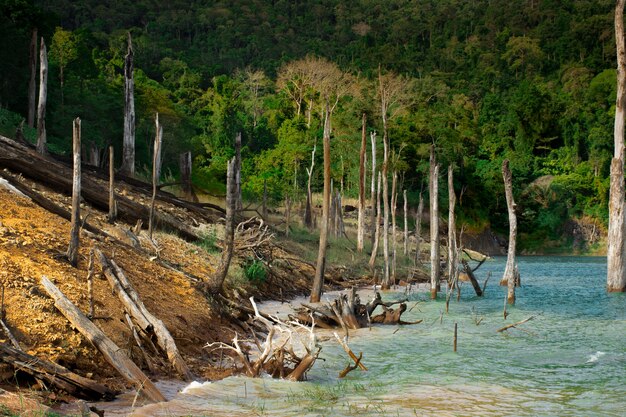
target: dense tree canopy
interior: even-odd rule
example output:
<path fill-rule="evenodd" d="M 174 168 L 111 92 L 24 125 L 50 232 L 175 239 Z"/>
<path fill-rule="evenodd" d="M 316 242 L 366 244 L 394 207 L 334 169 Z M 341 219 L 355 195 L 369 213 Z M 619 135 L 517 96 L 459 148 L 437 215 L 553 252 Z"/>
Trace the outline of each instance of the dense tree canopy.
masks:
<path fill-rule="evenodd" d="M 235 132 L 243 132 L 244 190 L 252 198 L 259 195 L 266 180 L 274 199 L 303 192 L 312 146 L 321 140 L 325 90 L 320 88 L 322 70 L 315 62 L 331 62 L 350 84 L 334 110 L 332 132 L 333 159 L 332 176 L 351 196 L 357 193 L 361 114 L 368 113 L 368 130 L 383 130 L 376 90 L 378 70 L 403 78 L 403 103 L 389 120 L 389 144 L 400 153 L 403 183 L 414 199 L 424 186 L 429 146 L 434 143 L 442 164 L 456 163 L 455 185 L 460 193 L 460 222 L 479 228 L 488 225 L 501 230 L 507 221 L 500 170 L 503 159 L 510 159 L 519 206 L 522 242 L 557 239 L 567 218 L 586 216 L 606 223 L 608 176 L 612 142 L 612 123 L 615 94 L 615 58 L 611 0 L 540 1 L 534 0 L 440 0 L 340 1 L 226 0 L 211 2 L 197 0 L 137 1 L 0 0 L 0 132 L 11 135 L 27 111 L 28 49 L 34 27 L 50 47 L 49 106 L 47 123 L 52 150 L 69 150 L 72 118 L 82 118 L 84 140 L 104 149 L 109 143 L 121 148 L 123 97 L 123 61 L 127 31 L 133 33 L 136 72 L 138 169 L 148 164 L 154 112 L 159 112 L 164 128 L 164 172 L 176 173 L 177 153 L 193 149 L 197 185 L 211 190 L 224 181 L 226 161 L 232 155 Z M 321 174 L 314 173 L 314 188 L 321 189 Z"/>

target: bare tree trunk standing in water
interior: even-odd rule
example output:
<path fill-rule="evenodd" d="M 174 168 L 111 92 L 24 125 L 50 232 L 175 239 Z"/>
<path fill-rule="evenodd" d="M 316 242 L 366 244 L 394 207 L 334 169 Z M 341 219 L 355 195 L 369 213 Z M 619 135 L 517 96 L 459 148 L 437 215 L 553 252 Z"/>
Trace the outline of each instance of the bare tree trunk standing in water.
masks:
<path fill-rule="evenodd" d="M 392 237 L 392 251 L 391 274 L 391 284 L 395 285 L 396 281 L 396 273 L 397 239 L 397 225 L 396 220 L 397 198 L 397 171 L 394 169 L 392 176 L 392 184 L 391 207 L 392 229 L 391 239 Z"/>
<path fill-rule="evenodd" d="M 27 122 L 29 127 L 34 127 L 36 107 L 36 91 L 37 69 L 37 43 L 38 39 L 37 28 L 34 28 L 32 32 L 29 57 L 30 77 L 28 93 L 28 111 Z"/>
<path fill-rule="evenodd" d="M 610 174 L 609 225 L 608 236 L 607 261 L 607 292 L 626 292 L 626 270 L 625 237 L 626 233 L 625 214 L 624 151 L 624 135 L 626 103 L 626 50 L 624 36 L 624 0 L 617 0 L 615 10 L 615 34 L 618 69 L 617 76 L 617 93 L 614 128 L 614 156 L 611 163 Z"/>
<path fill-rule="evenodd" d="M 362 121 L 362 132 L 360 153 L 359 166 L 359 195 L 358 218 L 357 241 L 357 252 L 363 253 L 365 228 L 365 165 L 366 143 L 366 114 L 363 112 Z"/>
<path fill-rule="evenodd" d="M 153 165 L 152 184 L 153 188 L 149 218 L 149 238 L 152 239 L 154 230 L 154 220 L 155 202 L 158 183 L 160 175 L 160 162 L 161 148 L 163 133 L 163 128 L 159 121 L 158 112 L 155 117 L 156 134 L 155 136 L 153 156 Z"/>
<path fill-rule="evenodd" d="M 371 178 L 371 194 L 370 198 L 371 210 L 371 231 L 371 238 L 372 248 L 374 247 L 376 228 L 377 207 L 376 186 L 376 132 L 370 132 L 371 152 L 372 167 Z"/>
<path fill-rule="evenodd" d="M 449 291 L 452 291 L 454 285 L 456 285 L 458 272 L 458 260 L 457 258 L 458 252 L 456 240 L 456 228 L 455 215 L 456 195 L 454 190 L 453 177 L 453 167 L 451 164 L 448 168 L 448 187 L 449 203 L 448 226 L 448 279 Z"/>
<path fill-rule="evenodd" d="M 311 182 L 315 159 L 316 145 L 314 145 L 311 155 L 311 168 L 305 168 L 308 176 L 307 187 L 307 196 L 305 210 L 304 222 L 307 228 L 312 229 L 313 227 L 312 204 Z"/>
<path fill-rule="evenodd" d="M 123 145 L 122 162 L 120 171 L 127 175 L 133 176 L 135 168 L 135 119 L 134 96 L 134 61 L 133 63 L 134 54 L 132 46 L 132 39 L 129 31 L 128 39 L 127 53 L 125 57 L 124 72 L 125 85 L 124 92 L 125 96 L 124 113 L 124 122 Z"/>
<path fill-rule="evenodd" d="M 327 103 L 325 110 L 323 137 L 324 180 L 322 211 L 322 218 L 320 232 L 319 247 L 315 273 L 310 301 L 313 302 L 319 302 L 321 297 L 323 286 L 328 235 L 329 212 L 331 191 L 330 153 L 330 111 Z"/>
<path fill-rule="evenodd" d="M 404 220 L 404 239 L 403 241 L 404 245 L 403 250 L 404 256 L 408 256 L 408 208 L 407 195 L 407 191 L 405 188 L 403 191 L 403 198 Z"/>
<path fill-rule="evenodd" d="M 76 267 L 78 263 L 79 237 L 80 229 L 80 205 L 81 183 L 81 120 L 77 117 L 73 122 L 73 176 L 72 199 L 71 224 L 70 239 L 67 255 L 68 260 L 72 266 Z"/>
<path fill-rule="evenodd" d="M 42 36 L 40 47 L 40 73 L 39 96 L 37 115 L 37 152 L 41 154 L 47 154 L 47 149 L 46 145 L 47 139 L 45 122 L 46 112 L 47 90 L 48 61 L 46 47 Z"/>
<path fill-rule="evenodd" d="M 416 249 L 415 253 L 414 264 L 416 266 L 420 263 L 419 259 L 421 252 L 421 223 L 423 211 L 423 196 L 421 192 L 420 194 L 418 208 L 416 213 L 415 222 Z"/>
<path fill-rule="evenodd" d="M 503 285 L 506 283 L 508 288 L 507 301 L 510 305 L 515 303 L 515 288 L 517 277 L 517 267 L 515 263 L 517 220 L 515 211 L 516 205 L 513 198 L 512 183 L 512 175 L 509 166 L 509 160 L 503 160 L 502 170 L 508 211 L 510 231 L 509 236 L 509 241 L 507 257 L 507 261 L 504 274 L 500 284 Z"/>
<path fill-rule="evenodd" d="M 430 257 L 431 263 L 431 299 L 436 299 L 440 284 L 440 259 L 439 236 L 439 215 L 438 192 L 438 182 L 439 166 L 436 162 L 435 157 L 435 147 L 431 144 L 430 163 L 429 194 L 430 202 L 430 239 L 431 253 Z"/>
<path fill-rule="evenodd" d="M 381 214 L 380 205 L 382 175 L 379 171 L 378 176 L 378 183 L 376 197 L 376 218 L 374 224 L 374 242 L 372 246 L 372 250 L 371 255 L 369 262 L 369 267 L 373 270 L 375 266 L 375 262 L 378 252 L 379 241 L 380 235 L 380 220 Z"/>

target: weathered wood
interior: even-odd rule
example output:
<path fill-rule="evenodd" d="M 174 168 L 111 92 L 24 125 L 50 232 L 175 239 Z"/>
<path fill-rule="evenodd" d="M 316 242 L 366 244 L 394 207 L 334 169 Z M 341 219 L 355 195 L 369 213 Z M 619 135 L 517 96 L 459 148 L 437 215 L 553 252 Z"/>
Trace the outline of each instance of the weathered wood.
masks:
<path fill-rule="evenodd" d="M 47 138 L 45 122 L 46 113 L 47 91 L 48 61 L 46 47 L 42 36 L 40 44 L 40 72 L 39 95 L 37 114 L 37 152 L 43 155 L 47 153 L 47 146 L 46 148 Z"/>
<path fill-rule="evenodd" d="M 403 250 L 404 256 L 408 256 L 408 243 L 409 239 L 408 230 L 408 208 L 407 191 L 405 188 L 403 191 L 403 202 L 404 224 L 404 229 Z"/>
<path fill-rule="evenodd" d="M 509 241 L 507 255 L 507 260 L 504 274 L 500 283 L 501 285 L 505 284 L 508 286 L 507 301 L 510 305 L 515 303 L 515 271 L 516 267 L 515 264 L 517 227 L 516 206 L 513 196 L 512 185 L 512 175 L 509 166 L 509 161 L 504 159 L 502 166 L 502 172 L 508 211 L 509 223 Z"/>
<path fill-rule="evenodd" d="M 236 164 L 234 172 L 235 176 L 235 203 L 236 213 L 241 211 L 243 208 L 242 196 L 241 181 L 241 175 L 242 159 L 241 154 L 242 140 L 242 136 L 240 131 L 235 137 L 235 164 Z"/>
<path fill-rule="evenodd" d="M 372 166 L 371 171 L 370 202 L 371 208 L 370 220 L 370 224 L 371 242 L 373 248 L 374 246 L 376 229 L 377 227 L 376 218 L 377 220 L 377 202 L 379 199 L 376 195 L 376 132 L 374 131 L 370 133 L 371 151 L 371 162 Z"/>
<path fill-rule="evenodd" d="M 291 208 L 292 202 L 291 198 L 288 194 L 285 198 L 285 236 L 289 236 L 290 232 L 291 214 Z"/>
<path fill-rule="evenodd" d="M 307 228 L 312 229 L 313 225 L 312 203 L 312 199 L 311 184 L 313 170 L 315 163 L 315 158 L 316 146 L 315 144 L 311 153 L 311 168 L 305 168 L 308 176 L 307 185 L 307 195 L 305 208 L 304 223 Z"/>
<path fill-rule="evenodd" d="M 357 230 L 357 250 L 359 253 L 363 252 L 365 229 L 365 167 L 366 145 L 366 113 L 363 113 L 362 120 L 361 144 L 359 158 L 359 198 L 358 207 Z"/>
<path fill-rule="evenodd" d="M 90 252 L 88 268 L 88 274 L 86 279 L 87 281 L 87 286 L 89 301 L 89 311 L 87 317 L 91 319 L 96 316 L 95 315 L 94 297 L 93 290 L 94 262 L 94 251 L 93 248 Z"/>
<path fill-rule="evenodd" d="M 44 360 L 28 354 L 16 348 L 13 348 L 5 344 L 0 344 L 0 361 L 4 362 L 13 366 L 17 369 L 45 382 L 50 385 L 62 390 L 76 397 L 91 400 L 111 400 L 115 397 L 116 393 L 104 386 L 90 379 L 80 376 L 61 366 L 55 363 Z"/>
<path fill-rule="evenodd" d="M 173 338 L 163 322 L 151 313 L 145 306 L 121 268 L 111 259 L 110 263 L 123 290 L 129 297 L 135 305 L 140 313 L 150 323 L 150 329 L 149 333 L 153 333 L 156 339 L 158 346 L 165 352 L 168 359 L 174 368 L 183 379 L 188 381 L 193 380 L 193 375 L 179 352 L 175 342 Z"/>
<path fill-rule="evenodd" d="M 380 171 L 378 174 L 378 183 L 376 197 L 376 218 L 374 224 L 374 238 L 371 255 L 368 263 L 371 270 L 374 271 L 375 263 L 378 251 L 380 236 L 380 232 L 381 204 L 380 202 L 382 182 L 382 176 Z"/>
<path fill-rule="evenodd" d="M 42 276 L 41 283 L 44 288 L 47 292 L 54 300 L 57 308 L 72 324 L 76 328 L 101 352 L 107 361 L 127 380 L 135 386 L 138 391 L 145 395 L 150 399 L 157 402 L 166 401 L 161 393 L 148 378 L 123 352 L 120 348 L 116 345 L 81 312 L 47 277 Z"/>
<path fill-rule="evenodd" d="M 180 153 L 180 167 L 183 196 L 186 200 L 194 202 L 198 202 L 198 198 L 194 191 L 192 181 L 192 156 L 191 151 Z"/>
<path fill-rule="evenodd" d="M 227 173 L 227 182 L 226 187 L 227 191 L 226 200 L 226 220 L 225 227 L 224 246 L 217 269 L 209 279 L 208 285 L 209 289 L 212 293 L 221 293 L 223 288 L 223 283 L 226 277 L 234 251 L 235 216 L 237 200 L 236 189 L 236 169 L 238 165 L 235 156 L 228 162 Z"/>
<path fill-rule="evenodd" d="M 440 272 L 440 259 L 439 236 L 439 214 L 438 191 L 438 184 L 439 166 L 436 162 L 435 155 L 435 147 L 431 144 L 430 161 L 429 190 L 430 208 L 430 237 L 431 289 L 431 299 L 436 299 L 439 288 Z"/>
<path fill-rule="evenodd" d="M 480 286 L 473 272 L 474 272 L 470 267 L 467 261 L 466 260 L 462 260 L 461 262 L 463 266 L 464 271 L 467 278 L 471 283 L 475 291 L 477 296 L 481 296 L 483 295 L 483 291 Z"/>
<path fill-rule="evenodd" d="M 32 128 L 35 127 L 35 114 L 37 105 L 36 100 L 37 62 L 38 29 L 33 27 L 29 52 L 29 62 L 30 74 L 28 94 L 28 113 L 27 120 L 28 126 Z"/>
<path fill-rule="evenodd" d="M 25 176 L 41 183 L 59 192 L 71 193 L 72 188 L 71 169 L 64 164 L 47 157 L 40 155 L 10 139 L 0 136 L 0 167 L 8 168 Z M 93 180 L 88 177 L 82 177 L 81 197 L 95 207 L 104 211 L 108 211 L 108 186 Z M 129 223 L 134 223 L 140 219 L 147 223 L 149 215 L 149 208 L 125 197 L 117 195 L 118 213 L 121 219 Z M 155 213 L 156 224 L 165 229 L 176 231 L 180 237 L 192 241 L 198 241 L 201 237 L 194 229 L 170 215 L 165 213 Z"/>
<path fill-rule="evenodd" d="M 421 223 L 422 219 L 424 202 L 423 201 L 423 194 L 420 192 L 418 207 L 415 217 L 415 229 L 416 245 L 414 261 L 414 266 L 416 266 L 420 263 L 421 245 L 422 238 L 421 237 Z"/>
<path fill-rule="evenodd" d="M 108 216 L 107 221 L 112 224 L 117 220 L 117 204 L 115 192 L 115 180 L 114 157 L 114 149 L 112 145 L 109 148 L 109 201 L 108 205 L 109 207 Z"/>
<path fill-rule="evenodd" d="M 368 369 L 361 361 L 362 355 L 360 355 L 357 359 L 357 357 L 353 352 L 344 339 L 340 338 L 338 334 L 335 332 L 333 332 L 333 335 L 344 350 L 355 363 L 355 367 L 359 367 L 362 371 L 367 371 Z"/>
<path fill-rule="evenodd" d="M 386 114 L 383 114 L 383 162 L 381 171 L 382 175 L 382 194 L 383 216 L 383 229 L 382 233 L 383 247 L 383 257 L 384 261 L 382 285 L 382 289 L 389 289 L 391 280 L 390 275 L 389 242 L 389 225 L 390 209 L 388 179 L 389 157 L 389 145 L 386 124 Z"/>
<path fill-rule="evenodd" d="M 126 292 L 119 281 L 109 261 L 99 249 L 95 248 L 94 250 L 94 254 L 101 266 L 102 271 L 112 289 L 113 294 L 117 295 L 125 310 L 145 333 L 148 334 L 153 331 L 153 326 L 148 319 Z"/>
<path fill-rule="evenodd" d="M 76 118 L 73 122 L 73 174 L 71 224 L 70 238 L 69 245 L 67 252 L 67 256 L 68 260 L 72 266 L 76 267 L 78 263 L 78 253 L 80 241 L 79 239 L 80 225 L 80 206 L 81 184 L 81 122 L 80 118 Z"/>
<path fill-rule="evenodd" d="M 319 302 L 323 289 L 328 236 L 329 210 L 330 206 L 331 192 L 330 185 L 331 177 L 330 164 L 331 166 L 330 143 L 331 128 L 330 124 L 331 112 L 328 102 L 325 107 L 324 115 L 323 143 L 324 179 L 322 209 L 322 218 L 320 230 L 318 253 L 310 300 L 312 302 Z"/>
<path fill-rule="evenodd" d="M 24 184 L 15 176 L 10 174 L 6 171 L 0 171 L 0 177 L 5 179 L 14 187 L 28 197 L 35 203 L 46 210 L 63 218 L 69 221 L 71 220 L 71 212 L 63 207 L 58 205 L 51 200 L 47 198 L 35 191 L 30 187 Z M 84 229 L 94 234 L 103 235 L 103 232 L 89 223 L 84 221 L 81 226 Z"/>
<path fill-rule="evenodd" d="M 507 325 L 497 330 L 497 332 L 502 332 L 511 328 L 515 328 L 519 325 L 523 324 L 535 318 L 537 316 L 532 316 L 525 319 L 524 320 L 511 324 Z"/>
<path fill-rule="evenodd" d="M 154 228 L 154 223 L 155 203 L 160 170 L 160 164 L 161 146 L 163 134 L 163 128 L 159 121 L 158 112 L 155 117 L 155 121 L 156 133 L 154 142 L 152 180 L 152 188 L 153 186 L 152 194 L 149 217 L 149 238 L 152 240 Z"/>
<path fill-rule="evenodd" d="M 626 113 L 626 49 L 624 35 L 624 0 L 617 0 L 615 8 L 615 30 L 617 61 L 617 90 L 614 127 L 614 155 L 611 163 L 610 174 L 609 225 L 607 241 L 607 292 L 626 292 L 626 211 L 624 173 L 624 137 Z"/>
<path fill-rule="evenodd" d="M 125 175 L 133 176 L 135 169 L 135 119 L 134 96 L 134 53 L 132 45 L 132 38 L 129 31 L 127 45 L 127 52 L 124 63 L 124 121 L 123 144 L 122 161 L 120 169 Z"/>
<path fill-rule="evenodd" d="M 12 333 L 6 324 L 3 318 L 0 318 L 0 325 L 2 329 L 11 343 L 16 349 L 21 350 L 21 348 L 17 340 Z"/>
<path fill-rule="evenodd" d="M 397 224 L 396 220 L 397 204 L 398 195 L 397 190 L 397 170 L 394 169 L 392 175 L 391 209 L 391 217 L 392 229 L 391 227 L 392 251 L 391 267 L 390 276 L 390 285 L 395 285 L 396 281 L 396 272 L 397 250 Z"/>
<path fill-rule="evenodd" d="M 448 198 L 449 202 L 448 221 L 448 278 L 449 292 L 453 289 L 456 284 L 458 277 L 458 252 L 456 234 L 455 208 L 456 202 L 456 195 L 454 190 L 453 173 L 453 167 L 451 164 L 448 168 Z"/>

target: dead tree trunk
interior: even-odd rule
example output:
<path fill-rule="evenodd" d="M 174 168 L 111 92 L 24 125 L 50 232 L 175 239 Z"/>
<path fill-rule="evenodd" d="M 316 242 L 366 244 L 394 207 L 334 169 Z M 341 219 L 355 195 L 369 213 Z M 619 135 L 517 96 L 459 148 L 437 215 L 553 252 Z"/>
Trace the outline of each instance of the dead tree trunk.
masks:
<path fill-rule="evenodd" d="M 626 216 L 624 174 L 624 138 L 626 103 L 626 50 L 624 36 L 624 0 L 617 0 L 615 8 L 615 34 L 618 69 L 617 78 L 617 92 L 614 129 L 614 156 L 611 163 L 610 178 L 609 221 L 607 258 L 607 291 L 612 292 L 626 292 L 626 255 L 625 251 L 626 227 L 625 214 Z"/>
<path fill-rule="evenodd" d="M 112 289 L 114 294 L 117 294 L 126 311 L 141 328 L 141 329 L 148 337 L 156 339 L 156 342 L 165 354 L 172 366 L 181 377 L 186 380 L 192 380 L 193 376 L 191 372 L 180 354 L 173 338 L 161 320 L 150 313 L 141 300 L 139 296 L 122 270 L 115 262 L 107 259 L 101 251 L 97 249 L 94 252 L 102 267 L 103 272 L 109 283 Z"/>
<path fill-rule="evenodd" d="M 124 70 L 124 76 L 125 84 L 124 92 L 125 96 L 124 113 L 123 153 L 122 162 L 120 169 L 122 173 L 130 176 L 134 176 L 135 164 L 135 119 L 134 96 L 134 54 L 132 44 L 132 39 L 129 31 L 128 36 L 127 53 L 125 57 Z"/>
<path fill-rule="evenodd" d="M 112 365 L 123 377 L 135 386 L 137 390 L 145 395 L 150 399 L 157 402 L 162 402 L 166 400 L 161 393 L 148 378 L 123 352 L 123 350 L 116 345 L 99 329 L 51 282 L 44 275 L 41 280 L 41 284 L 47 292 L 53 299 L 57 308 L 71 323 L 86 338 L 103 354 L 108 363 Z"/>
<path fill-rule="evenodd" d="M 453 173 L 453 167 L 451 164 L 448 168 L 448 193 L 449 201 L 448 224 L 448 283 L 450 292 L 455 284 L 456 286 L 458 275 L 458 251 L 456 239 L 456 228 L 455 215 L 456 195 L 454 190 Z"/>
<path fill-rule="evenodd" d="M 290 231 L 291 209 L 292 202 L 290 197 L 288 194 L 285 199 L 285 235 L 289 237 Z"/>
<path fill-rule="evenodd" d="M 374 242 L 372 246 L 372 250 L 371 255 L 369 262 L 369 267 L 373 270 L 374 268 L 379 246 L 380 231 L 381 203 L 380 204 L 382 175 L 379 171 L 378 176 L 378 183 L 376 197 L 376 217 L 374 223 Z"/>
<path fill-rule="evenodd" d="M 517 268 L 515 262 L 517 224 L 517 220 L 515 211 L 516 207 L 513 196 L 512 185 L 512 177 L 508 160 L 503 160 L 502 170 L 508 211 L 510 231 L 509 236 L 509 241 L 507 257 L 507 261 L 504 274 L 500 283 L 501 285 L 506 284 L 508 287 L 507 301 L 510 305 L 515 303 L 516 270 Z"/>
<path fill-rule="evenodd" d="M 371 209 L 371 217 L 370 215 L 371 223 L 371 239 L 372 247 L 374 247 L 376 228 L 377 208 L 376 210 L 378 198 L 376 196 L 376 132 L 370 132 L 371 152 L 372 165 L 371 176 L 371 193 L 370 197 Z"/>
<path fill-rule="evenodd" d="M 109 148 L 109 205 L 108 222 L 112 224 L 116 221 L 117 217 L 117 204 L 115 194 L 115 183 L 114 154 L 114 149 L 112 145 Z"/>
<path fill-rule="evenodd" d="M 304 223 L 307 228 L 312 229 L 313 227 L 312 204 L 311 182 L 312 178 L 312 174 L 314 166 L 315 160 L 316 145 L 314 145 L 311 155 L 311 168 L 305 168 L 308 176 L 307 187 L 307 194 L 305 210 Z"/>
<path fill-rule="evenodd" d="M 192 180 L 192 156 L 190 151 L 180 154 L 179 161 L 181 176 L 182 189 L 183 193 L 183 198 L 189 201 L 198 202 L 198 198 L 195 193 L 193 189 Z"/>
<path fill-rule="evenodd" d="M 267 181 L 268 180 L 264 179 L 263 186 L 263 191 L 262 210 L 262 214 L 264 221 L 267 221 Z"/>
<path fill-rule="evenodd" d="M 395 285 L 396 279 L 396 271 L 397 249 L 397 225 L 396 221 L 397 201 L 398 194 L 397 193 L 397 171 L 394 169 L 392 176 L 392 193 L 391 200 L 392 202 L 391 207 L 392 229 L 392 251 L 391 274 L 391 284 Z"/>
<path fill-rule="evenodd" d="M 95 142 L 91 142 L 89 146 L 89 164 L 95 167 L 100 167 L 100 151 L 97 146 Z"/>
<path fill-rule="evenodd" d="M 434 145 L 432 144 L 430 158 L 430 190 L 429 194 L 430 202 L 430 235 L 431 287 L 431 299 L 436 299 L 439 288 L 440 270 L 439 230 L 439 215 L 438 192 L 438 182 L 439 166 L 436 162 L 435 157 Z"/>
<path fill-rule="evenodd" d="M 30 355 L 18 349 L 14 349 L 4 344 L 0 344 L 0 360 L 15 367 L 15 369 L 24 372 L 73 396 L 80 398 L 91 400 L 110 400 L 115 397 L 115 393 L 108 388 L 90 379 L 80 376 L 53 362 L 46 361 Z"/>
<path fill-rule="evenodd" d="M 383 245 L 384 267 L 384 271 L 382 285 L 382 289 L 388 289 L 390 286 L 390 280 L 389 239 L 389 215 L 390 209 L 388 183 L 388 142 L 386 126 L 386 117 L 383 116 L 384 131 L 383 134 L 383 149 L 382 184 L 383 214 Z"/>
<path fill-rule="evenodd" d="M 415 253 L 414 264 L 416 267 L 419 263 L 419 259 L 421 252 L 421 223 L 423 211 L 423 196 L 421 192 L 420 194 L 418 208 L 416 213 L 415 224 L 416 248 Z"/>
<path fill-rule="evenodd" d="M 325 266 L 328 235 L 329 212 L 331 192 L 330 187 L 331 176 L 330 167 L 331 162 L 330 147 L 330 109 L 328 103 L 325 108 L 324 128 L 323 137 L 324 183 L 322 209 L 322 216 L 318 254 L 315 273 L 310 301 L 313 302 L 319 302 L 321 297 L 323 287 Z"/>
<path fill-rule="evenodd" d="M 404 245 L 403 250 L 404 256 L 408 256 L 408 210 L 407 193 L 407 189 L 403 190 L 403 198 L 404 220 L 404 239 L 403 241 Z"/>
<path fill-rule="evenodd" d="M 78 263 L 79 237 L 80 229 L 80 206 L 81 184 L 81 122 L 80 118 L 76 118 L 73 122 L 73 176 L 72 199 L 71 225 L 70 238 L 67 254 L 68 260 L 72 266 L 76 267 Z"/>
<path fill-rule="evenodd" d="M 47 146 L 46 148 L 47 138 L 45 122 L 46 113 L 47 91 L 48 61 L 46 47 L 42 36 L 40 47 L 40 73 L 39 96 L 37 115 L 37 152 L 43 155 L 47 153 Z"/>
<path fill-rule="evenodd" d="M 149 238 L 152 240 L 154 228 L 154 222 L 155 202 L 160 170 L 160 164 L 161 146 L 163 134 L 163 128 L 159 121 L 158 113 L 157 112 L 155 119 L 156 134 L 154 143 L 152 179 L 152 195 L 149 219 Z"/>
<path fill-rule="evenodd" d="M 238 132 L 235 138 L 235 159 L 236 163 L 235 172 L 235 184 L 236 190 L 235 194 L 236 200 L 235 199 L 236 207 L 237 212 L 243 209 L 242 195 L 241 182 L 241 155 L 242 137 L 241 132 Z M 266 215 L 266 213 L 263 214 Z"/>
<path fill-rule="evenodd" d="M 236 176 L 235 172 L 237 166 L 236 157 L 234 157 L 228 162 L 227 173 L 226 196 L 226 211 L 224 245 L 219 263 L 215 272 L 208 282 L 209 289 L 213 294 L 221 293 L 223 287 L 223 283 L 227 275 L 233 254 L 234 250 L 235 216 L 237 200 L 236 191 Z"/>
<path fill-rule="evenodd" d="M 31 128 L 35 126 L 36 96 L 37 67 L 37 50 L 38 32 L 37 28 L 33 28 L 30 46 L 29 59 L 30 75 L 28 95 L 28 112 L 27 123 Z"/>
<path fill-rule="evenodd" d="M 365 167 L 366 145 L 366 114 L 363 112 L 362 121 L 362 130 L 360 154 L 359 165 L 359 198 L 358 215 L 357 238 L 357 250 L 360 254 L 363 250 L 365 229 Z"/>

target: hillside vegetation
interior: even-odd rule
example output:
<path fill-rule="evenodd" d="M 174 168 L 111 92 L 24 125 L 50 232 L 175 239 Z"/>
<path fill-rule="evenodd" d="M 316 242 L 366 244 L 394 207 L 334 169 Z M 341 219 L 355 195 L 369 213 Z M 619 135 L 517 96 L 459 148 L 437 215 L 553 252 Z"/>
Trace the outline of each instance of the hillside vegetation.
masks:
<path fill-rule="evenodd" d="M 400 75 L 406 81 L 402 103 L 395 108 L 389 123 L 389 137 L 402 183 L 414 207 L 427 178 L 429 145 L 434 142 L 441 165 L 455 164 L 460 220 L 473 231 L 506 229 L 506 211 L 500 167 L 504 158 L 510 159 L 519 211 L 522 250 L 539 251 L 548 241 L 555 250 L 570 250 L 579 222 L 601 229 L 607 222 L 608 181 L 615 96 L 615 45 L 613 37 L 613 2 L 606 0 L 547 1 L 527 0 L 463 1 L 459 0 L 321 1 L 153 1 L 115 2 L 54 0 L 0 0 L 0 75 L 0 134 L 13 136 L 27 109 L 28 51 L 32 29 L 36 27 L 48 46 L 50 62 L 48 125 L 50 148 L 60 153 L 70 149 L 71 120 L 78 115 L 83 121 L 83 140 L 103 149 L 110 144 L 121 150 L 123 106 L 123 62 L 128 31 L 133 37 L 136 61 L 137 139 L 139 166 L 148 166 L 154 113 L 158 111 L 165 128 L 164 171 L 167 176 L 176 177 L 179 152 L 193 150 L 195 186 L 222 195 L 227 159 L 232 155 L 235 132 L 243 132 L 243 185 L 248 199 L 259 199 L 266 180 L 272 201 L 303 198 L 312 146 L 321 146 L 322 105 L 318 92 L 305 88 L 299 99 L 293 95 L 300 78 L 289 74 L 289 68 L 318 56 L 352 76 L 352 88 L 335 109 L 332 129 L 332 177 L 349 197 L 358 193 L 358 151 L 362 113 L 366 113 L 368 131 L 382 130 L 376 82 L 379 73 Z M 322 189 L 321 154 L 318 150 L 312 189 Z M 26 128 L 25 136 L 32 140 L 35 132 Z"/>

